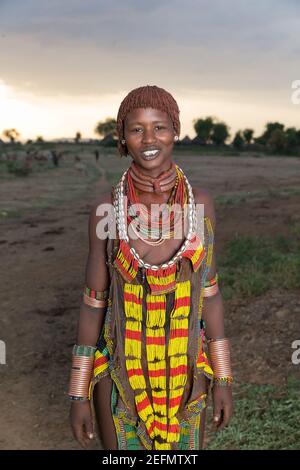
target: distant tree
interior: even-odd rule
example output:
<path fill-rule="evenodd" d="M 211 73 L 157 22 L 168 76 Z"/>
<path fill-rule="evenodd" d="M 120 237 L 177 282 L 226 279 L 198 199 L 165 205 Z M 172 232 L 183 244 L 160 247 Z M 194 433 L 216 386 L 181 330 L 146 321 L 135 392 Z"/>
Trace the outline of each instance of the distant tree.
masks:
<path fill-rule="evenodd" d="M 242 132 L 242 136 L 245 141 L 248 145 L 252 143 L 251 142 L 253 138 L 254 130 L 252 129 L 246 128 L 248 129 L 246 129 Z"/>
<path fill-rule="evenodd" d="M 38 137 L 37 135 L 36 142 L 37 143 L 43 143 L 44 141 L 44 140 L 43 136 L 39 135 Z"/>
<path fill-rule="evenodd" d="M 286 144 L 287 148 L 290 150 L 291 150 L 299 145 L 300 147 L 300 131 L 296 131 L 298 130 L 294 127 L 290 127 L 292 128 L 288 128 L 285 130 Z"/>
<path fill-rule="evenodd" d="M 256 142 L 259 143 L 266 145 L 268 144 L 272 134 L 273 134 L 273 131 L 278 130 L 284 131 L 284 124 L 277 122 L 268 122 L 265 127 L 265 130 L 262 135 L 255 139 Z"/>
<path fill-rule="evenodd" d="M 96 126 L 94 132 L 103 138 L 110 134 L 111 134 L 116 137 L 117 135 L 116 125 L 117 123 L 115 119 L 110 117 L 103 121 L 99 121 Z"/>
<path fill-rule="evenodd" d="M 229 133 L 229 127 L 223 122 L 217 122 L 219 123 L 215 123 L 213 127 L 213 131 L 211 137 L 212 142 L 217 145 L 224 145 L 230 134 Z"/>
<path fill-rule="evenodd" d="M 271 149 L 274 153 L 281 153 L 285 151 L 286 145 L 286 136 L 284 130 L 279 128 L 275 128 L 272 133 L 268 141 L 268 144 Z"/>
<path fill-rule="evenodd" d="M 194 129 L 197 135 L 201 141 L 205 144 L 209 143 L 211 139 L 211 137 L 213 130 L 215 118 L 211 116 L 209 116 L 203 119 L 194 119 L 193 121 L 194 125 Z"/>
<path fill-rule="evenodd" d="M 241 131 L 237 131 L 234 138 L 232 142 L 233 147 L 238 150 L 242 149 L 245 143 L 245 140 L 243 136 Z"/>
<path fill-rule="evenodd" d="M 20 134 L 16 129 L 12 128 L 13 129 L 7 129 L 3 131 L 3 136 L 9 139 L 11 143 L 14 143 L 20 136 Z"/>
<path fill-rule="evenodd" d="M 82 138 L 82 136 L 81 132 L 76 132 L 75 139 L 74 139 L 76 144 L 78 144 Z"/>

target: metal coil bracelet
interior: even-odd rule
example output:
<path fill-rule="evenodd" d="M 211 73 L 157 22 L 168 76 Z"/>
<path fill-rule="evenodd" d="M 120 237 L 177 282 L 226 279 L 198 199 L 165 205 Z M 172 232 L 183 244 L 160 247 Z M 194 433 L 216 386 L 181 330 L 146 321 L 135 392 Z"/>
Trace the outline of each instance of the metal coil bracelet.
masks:
<path fill-rule="evenodd" d="M 214 374 L 214 378 L 213 380 L 215 384 L 223 386 L 231 385 L 233 382 L 233 378 L 231 366 L 230 353 L 230 346 L 228 338 L 223 338 L 221 339 L 213 339 L 208 341 L 208 349 L 212 367 Z"/>
<path fill-rule="evenodd" d="M 94 360 L 94 355 L 97 347 L 88 346 L 84 345 L 75 345 L 73 349 L 72 360 L 72 365 L 69 389 L 68 393 L 70 400 L 75 401 L 87 401 L 89 398 L 89 390 L 90 382 L 92 377 Z"/>

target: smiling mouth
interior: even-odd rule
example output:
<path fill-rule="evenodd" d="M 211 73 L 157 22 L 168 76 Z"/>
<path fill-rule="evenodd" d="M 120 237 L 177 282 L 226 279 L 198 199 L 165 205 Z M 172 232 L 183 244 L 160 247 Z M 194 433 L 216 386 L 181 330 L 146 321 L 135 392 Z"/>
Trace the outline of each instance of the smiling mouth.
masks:
<path fill-rule="evenodd" d="M 143 159 L 148 160 L 152 160 L 156 158 L 160 152 L 160 149 L 155 149 L 153 150 L 145 151 L 141 152 Z"/>

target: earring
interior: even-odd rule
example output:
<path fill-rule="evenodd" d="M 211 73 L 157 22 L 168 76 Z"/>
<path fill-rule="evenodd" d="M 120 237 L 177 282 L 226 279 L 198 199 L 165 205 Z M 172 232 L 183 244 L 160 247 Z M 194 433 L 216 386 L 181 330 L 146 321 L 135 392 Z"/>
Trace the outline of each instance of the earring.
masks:
<path fill-rule="evenodd" d="M 176 135 L 175 134 L 174 140 L 177 141 L 178 141 L 179 137 Z"/>
<path fill-rule="evenodd" d="M 121 142 L 124 146 L 126 141 L 125 140 L 125 139 L 121 139 L 123 140 Z"/>

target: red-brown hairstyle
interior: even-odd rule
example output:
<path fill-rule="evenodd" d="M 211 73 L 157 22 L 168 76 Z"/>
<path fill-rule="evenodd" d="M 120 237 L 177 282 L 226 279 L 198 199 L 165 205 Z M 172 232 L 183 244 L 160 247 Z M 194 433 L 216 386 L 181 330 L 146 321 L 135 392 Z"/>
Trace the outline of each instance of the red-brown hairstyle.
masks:
<path fill-rule="evenodd" d="M 124 99 L 121 103 L 118 113 L 117 120 L 118 149 L 121 156 L 128 154 L 127 146 L 122 144 L 121 140 L 124 139 L 124 121 L 128 113 L 135 108 L 147 108 L 149 107 L 163 111 L 167 113 L 172 121 L 175 132 L 179 137 L 180 131 L 180 126 L 179 115 L 180 111 L 177 103 L 171 94 L 162 88 L 156 86 L 146 85 L 132 90 Z"/>

